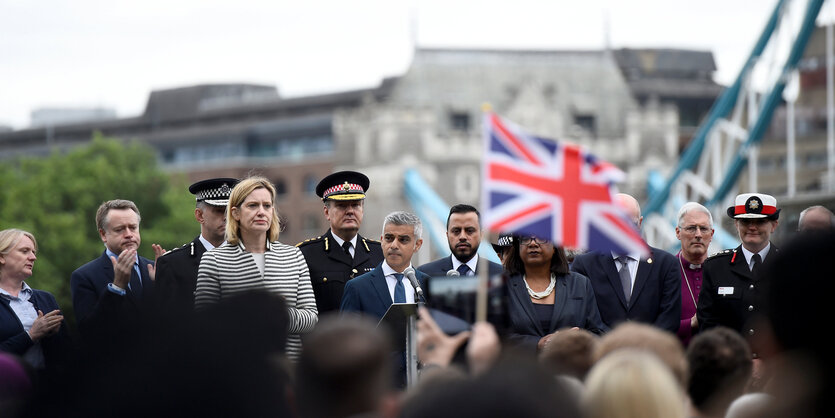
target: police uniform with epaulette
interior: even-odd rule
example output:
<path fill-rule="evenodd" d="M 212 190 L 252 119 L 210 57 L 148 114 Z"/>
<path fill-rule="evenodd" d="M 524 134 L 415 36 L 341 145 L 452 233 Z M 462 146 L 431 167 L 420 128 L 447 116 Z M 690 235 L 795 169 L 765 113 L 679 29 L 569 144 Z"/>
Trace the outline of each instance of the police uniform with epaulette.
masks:
<path fill-rule="evenodd" d="M 194 194 L 197 205 L 195 216 L 201 224 L 201 233 L 191 242 L 167 252 L 157 259 L 155 279 L 156 296 L 161 308 L 175 313 L 193 310 L 195 289 L 201 256 L 207 251 L 206 245 L 213 249 L 212 240 L 222 243 L 225 230 L 225 211 L 232 188 L 239 182 L 235 178 L 214 178 L 196 182 L 189 187 L 189 191 Z"/>
<path fill-rule="evenodd" d="M 316 193 L 324 202 L 324 213 L 330 224 L 331 228 L 321 236 L 303 241 L 297 245 L 306 259 L 319 314 L 339 310 L 345 285 L 350 280 L 372 270 L 384 260 L 381 244 L 357 234 L 362 222 L 363 201 L 370 184 L 368 177 L 361 173 L 350 171 L 341 171 L 326 176 L 317 184 Z M 349 242 L 354 243 L 346 248 L 342 247 Z"/>
<path fill-rule="evenodd" d="M 743 244 L 734 249 L 728 249 L 712 255 L 703 263 L 703 286 L 698 300 L 697 315 L 700 331 L 717 326 L 724 326 L 735 330 L 745 337 L 751 339 L 759 334 L 766 311 L 766 305 L 770 284 L 763 276 L 769 265 L 775 258 L 779 250 L 766 239 L 766 246 L 755 253 L 749 250 L 749 258 L 743 253 Z M 769 195 L 757 194 L 738 195 L 736 205 L 728 209 L 728 215 L 737 220 L 765 219 L 769 222 L 776 221 L 779 215 L 775 199 Z M 762 254 L 767 249 L 765 256 L 761 261 L 753 261 L 754 255 Z M 752 354 L 758 358 L 757 347 L 752 344 Z M 745 232 L 745 227 L 739 228 L 742 236 Z"/>
<path fill-rule="evenodd" d="M 159 302 L 166 308 L 193 310 L 193 308 L 197 274 L 201 258 L 206 251 L 198 236 L 193 241 L 180 247 L 170 250 L 157 259 L 155 283 Z"/>
<path fill-rule="evenodd" d="M 301 242 L 297 245 L 306 259 L 319 313 L 339 310 L 342 298 L 345 284 L 350 280 L 372 270 L 384 259 L 380 242 L 357 235 L 355 253 L 353 259 L 336 242 L 330 229 L 321 236 Z"/>

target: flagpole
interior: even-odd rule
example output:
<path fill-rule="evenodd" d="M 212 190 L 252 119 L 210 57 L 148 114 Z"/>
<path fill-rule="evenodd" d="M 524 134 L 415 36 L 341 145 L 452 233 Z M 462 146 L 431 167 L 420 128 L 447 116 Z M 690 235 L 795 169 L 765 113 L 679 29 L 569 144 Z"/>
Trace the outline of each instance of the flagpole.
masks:
<path fill-rule="evenodd" d="M 485 257 L 479 257 L 479 264 L 477 267 L 478 273 L 478 283 L 476 295 L 476 305 L 475 318 L 476 322 L 483 322 L 487 320 L 487 301 L 489 274 L 489 260 Z M 492 113 L 492 107 L 489 102 L 484 102 L 481 107 L 483 113 L 487 114 Z M 489 229 L 482 229 L 482 237 L 490 237 L 490 233 Z M 482 181 L 482 196 L 484 192 L 483 188 L 484 186 Z M 482 159 L 484 159 L 485 155 L 482 155 Z"/>

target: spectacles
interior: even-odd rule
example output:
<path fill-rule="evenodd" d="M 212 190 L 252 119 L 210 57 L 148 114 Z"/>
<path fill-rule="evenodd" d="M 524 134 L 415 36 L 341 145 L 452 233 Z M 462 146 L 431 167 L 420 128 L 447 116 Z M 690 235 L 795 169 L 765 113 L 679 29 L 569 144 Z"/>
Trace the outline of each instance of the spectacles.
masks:
<path fill-rule="evenodd" d="M 682 228 L 682 229 L 689 234 L 695 234 L 697 230 L 701 232 L 703 234 L 708 234 L 711 230 L 712 229 L 706 226 L 696 225 L 692 225 Z"/>
<path fill-rule="evenodd" d="M 545 239 L 537 237 L 529 236 L 527 237 L 520 237 L 519 240 L 521 245 L 528 245 L 532 243 L 533 242 L 535 242 L 539 244 L 548 244 L 552 241 Z"/>

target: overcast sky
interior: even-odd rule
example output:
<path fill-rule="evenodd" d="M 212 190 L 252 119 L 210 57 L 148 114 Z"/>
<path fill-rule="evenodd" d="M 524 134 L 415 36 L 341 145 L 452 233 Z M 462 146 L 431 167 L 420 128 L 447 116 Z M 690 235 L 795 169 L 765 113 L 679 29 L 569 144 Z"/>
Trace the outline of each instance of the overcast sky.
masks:
<path fill-rule="evenodd" d="M 673 47 L 713 51 L 718 68 L 716 80 L 726 84 L 735 78 L 777 0 L 502 0 L 263 0 L 154 0 L 132 1 L 92 0 L 0 0 L 0 124 L 21 128 L 27 126 L 32 109 L 51 106 L 100 106 L 114 108 L 120 117 L 140 115 L 151 90 L 205 83 L 242 82 L 276 85 L 285 97 L 376 86 L 383 77 L 402 74 L 409 66 L 415 41 L 418 46 L 543 49 L 603 49 L 608 31 L 612 47 Z"/>

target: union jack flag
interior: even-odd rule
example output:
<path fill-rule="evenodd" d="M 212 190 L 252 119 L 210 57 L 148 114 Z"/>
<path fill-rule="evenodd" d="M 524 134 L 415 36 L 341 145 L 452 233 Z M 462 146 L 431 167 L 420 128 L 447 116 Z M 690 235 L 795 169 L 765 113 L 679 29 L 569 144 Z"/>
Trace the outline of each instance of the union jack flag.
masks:
<path fill-rule="evenodd" d="M 511 122 L 488 111 L 485 115 L 484 135 L 485 151 L 483 160 L 482 215 L 485 227 L 497 232 L 531 235 L 551 240 L 557 245 L 620 254 L 639 253 L 648 255 L 648 248 L 634 225 L 623 210 L 613 200 L 615 182 L 623 181 L 625 174 L 616 167 L 586 152 L 573 144 L 538 137 L 528 134 Z"/>

